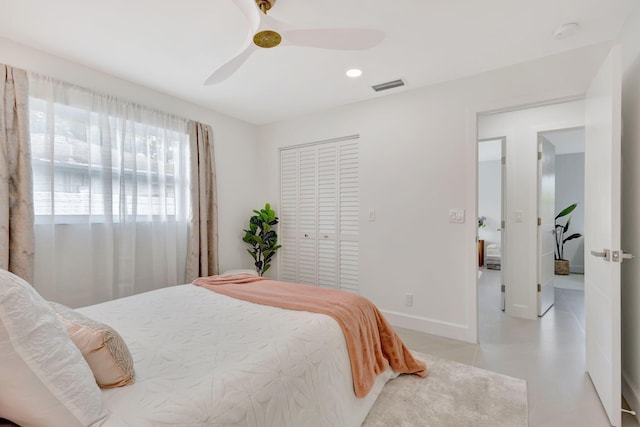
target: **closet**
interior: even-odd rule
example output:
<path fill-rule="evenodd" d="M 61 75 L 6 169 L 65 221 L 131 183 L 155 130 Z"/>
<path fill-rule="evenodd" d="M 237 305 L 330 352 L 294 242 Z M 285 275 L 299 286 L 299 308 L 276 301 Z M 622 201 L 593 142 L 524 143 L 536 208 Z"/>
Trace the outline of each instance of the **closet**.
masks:
<path fill-rule="evenodd" d="M 358 135 L 322 142 L 280 149 L 281 189 L 279 236 L 282 247 L 279 252 L 280 280 L 358 292 L 358 264 L 359 180 L 359 146 Z"/>

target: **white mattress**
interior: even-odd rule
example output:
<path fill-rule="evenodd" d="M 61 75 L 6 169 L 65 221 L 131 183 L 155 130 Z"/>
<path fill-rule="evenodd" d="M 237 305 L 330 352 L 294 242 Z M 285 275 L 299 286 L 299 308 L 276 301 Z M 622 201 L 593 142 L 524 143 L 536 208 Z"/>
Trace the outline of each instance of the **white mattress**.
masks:
<path fill-rule="evenodd" d="M 287 310 L 238 300 L 192 285 L 179 285 L 79 309 L 82 313 L 112 326 L 123 336 L 134 357 L 136 383 L 122 388 L 103 390 L 104 403 L 111 415 L 104 426 L 341 426 L 360 426 L 384 385 L 394 374 L 389 370 L 379 376 L 374 387 L 367 397 L 359 399 L 354 396 L 350 365 L 344 337 L 339 325 L 331 318 L 325 315 Z"/>

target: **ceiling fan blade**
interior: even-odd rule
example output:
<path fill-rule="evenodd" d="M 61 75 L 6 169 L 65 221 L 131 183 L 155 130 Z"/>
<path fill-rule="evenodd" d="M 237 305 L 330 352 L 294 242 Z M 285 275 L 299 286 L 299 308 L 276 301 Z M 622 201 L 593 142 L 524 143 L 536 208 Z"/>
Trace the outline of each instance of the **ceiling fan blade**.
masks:
<path fill-rule="evenodd" d="M 235 0 L 234 2 L 243 14 L 247 18 L 251 25 L 250 30 L 252 36 L 257 30 L 260 24 L 262 14 L 256 6 L 253 1 L 243 0 Z"/>
<path fill-rule="evenodd" d="M 288 30 L 282 34 L 283 43 L 299 46 L 340 50 L 362 50 L 371 48 L 380 44 L 385 37 L 385 33 L 380 30 L 366 29 L 354 29 L 344 28 L 342 29 L 302 29 Z"/>
<path fill-rule="evenodd" d="M 257 48 L 253 43 L 249 43 L 244 50 L 221 66 L 210 75 L 204 83 L 204 85 L 214 85 L 222 82 L 232 75 L 235 71 L 239 69 L 242 65 Z"/>

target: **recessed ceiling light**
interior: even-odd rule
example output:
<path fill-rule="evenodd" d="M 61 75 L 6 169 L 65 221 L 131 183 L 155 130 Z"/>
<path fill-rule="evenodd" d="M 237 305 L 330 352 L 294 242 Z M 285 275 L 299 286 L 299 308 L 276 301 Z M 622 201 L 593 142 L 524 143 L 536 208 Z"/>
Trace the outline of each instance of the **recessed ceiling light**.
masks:
<path fill-rule="evenodd" d="M 353 78 L 358 77 L 362 75 L 362 70 L 360 69 L 354 68 L 346 71 L 346 75 Z"/>
<path fill-rule="evenodd" d="M 579 27 L 578 23 L 567 23 L 562 25 L 561 25 L 554 30 L 553 35 L 553 39 L 560 40 L 566 38 L 574 34 L 578 31 Z"/>

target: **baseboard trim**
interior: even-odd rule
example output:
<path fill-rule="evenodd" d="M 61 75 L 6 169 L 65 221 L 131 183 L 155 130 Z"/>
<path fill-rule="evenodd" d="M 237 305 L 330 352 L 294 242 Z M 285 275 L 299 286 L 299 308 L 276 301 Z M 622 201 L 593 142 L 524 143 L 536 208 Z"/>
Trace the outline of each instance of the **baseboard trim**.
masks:
<path fill-rule="evenodd" d="M 638 390 L 628 378 L 623 371 L 622 378 L 622 394 L 632 410 L 635 410 L 637 413 L 635 417 L 640 423 L 640 393 Z"/>
<path fill-rule="evenodd" d="M 570 273 L 583 274 L 584 274 L 584 266 L 582 265 L 570 265 Z"/>
<path fill-rule="evenodd" d="M 389 322 L 394 326 L 445 337 L 471 343 L 475 343 L 475 339 L 468 326 L 439 320 L 432 319 L 414 315 L 387 310 L 380 310 Z"/>

